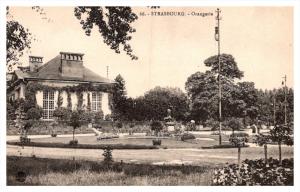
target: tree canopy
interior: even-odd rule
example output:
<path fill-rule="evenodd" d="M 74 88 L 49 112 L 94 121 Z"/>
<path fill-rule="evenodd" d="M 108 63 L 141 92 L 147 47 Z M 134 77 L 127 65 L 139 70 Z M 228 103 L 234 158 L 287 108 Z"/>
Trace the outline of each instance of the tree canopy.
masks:
<path fill-rule="evenodd" d="M 23 54 L 26 49 L 30 49 L 31 41 L 31 34 L 28 29 L 24 28 L 18 21 L 12 20 L 11 21 L 7 21 L 6 26 L 6 32 L 7 36 L 6 41 L 6 51 L 7 49 L 6 56 L 6 64 L 8 71 L 12 71 L 13 67 L 14 66 L 18 64 L 19 59 Z"/>
<path fill-rule="evenodd" d="M 75 7 L 74 11 L 75 17 L 79 20 L 83 30 L 84 30 L 86 35 L 89 36 L 94 26 L 97 26 L 100 34 L 102 35 L 104 43 L 106 44 L 117 53 L 120 53 L 120 49 L 122 49 L 134 60 L 138 59 L 133 53 L 133 51 L 129 43 L 132 37 L 130 34 L 136 31 L 130 24 L 138 18 L 136 14 L 132 11 L 131 7 L 93 7 Z"/>
<path fill-rule="evenodd" d="M 126 92 L 125 81 L 121 75 L 120 74 L 113 80 L 117 83 L 114 84 L 113 91 L 112 104 L 113 111 L 112 109 L 113 114 L 113 118 L 120 119 L 122 119 L 122 116 L 123 118 L 126 111 Z"/>
<path fill-rule="evenodd" d="M 243 76 L 243 72 L 239 70 L 239 69 L 235 60 L 233 56 L 229 54 L 222 54 L 220 55 L 221 73 L 220 71 L 221 76 L 232 79 L 236 78 L 241 79 Z M 210 67 L 211 67 L 211 72 L 216 73 L 218 72 L 218 55 L 217 55 L 207 58 L 204 62 L 205 66 Z"/>

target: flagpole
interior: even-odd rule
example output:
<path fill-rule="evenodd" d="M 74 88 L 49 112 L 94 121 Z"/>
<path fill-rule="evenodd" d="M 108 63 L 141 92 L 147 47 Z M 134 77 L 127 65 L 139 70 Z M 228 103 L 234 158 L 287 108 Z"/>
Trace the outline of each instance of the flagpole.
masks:
<path fill-rule="evenodd" d="M 218 78 L 219 96 L 219 145 L 223 144 L 222 143 L 222 138 L 221 134 L 222 126 L 222 111 L 221 113 L 222 108 L 222 104 L 221 99 L 222 99 L 221 80 L 221 70 L 220 53 L 220 12 L 221 12 L 219 8 L 217 8 L 217 16 L 216 18 L 217 22 L 217 26 L 215 28 L 215 39 L 218 43 Z"/>

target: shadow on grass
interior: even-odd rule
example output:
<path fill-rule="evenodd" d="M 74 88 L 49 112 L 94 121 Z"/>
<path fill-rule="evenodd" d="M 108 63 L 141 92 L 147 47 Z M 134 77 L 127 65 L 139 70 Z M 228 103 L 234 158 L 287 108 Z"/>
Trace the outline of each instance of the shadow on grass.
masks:
<path fill-rule="evenodd" d="M 100 174 L 106 172 L 110 172 L 121 173 L 131 178 L 139 176 L 142 177 L 161 177 L 165 176 L 172 177 L 172 176 L 176 177 L 193 174 L 197 174 L 201 175 L 213 170 L 214 167 L 207 165 L 200 166 L 190 165 L 160 165 L 142 164 L 138 164 L 118 162 L 114 162 L 110 164 L 106 164 L 102 162 L 87 161 L 79 160 L 56 159 L 25 157 L 7 156 L 7 185 L 39 185 L 39 183 L 31 182 L 23 183 L 17 180 L 16 176 L 21 172 L 25 172 L 26 176 L 37 177 L 50 173 L 54 173 L 71 174 L 77 171 L 87 170 L 87 171 Z"/>

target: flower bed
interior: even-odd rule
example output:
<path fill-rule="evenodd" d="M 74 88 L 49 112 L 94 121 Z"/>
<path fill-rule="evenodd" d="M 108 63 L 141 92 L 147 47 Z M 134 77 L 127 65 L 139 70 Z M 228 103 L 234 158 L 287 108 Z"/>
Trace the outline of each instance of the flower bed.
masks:
<path fill-rule="evenodd" d="M 88 149 L 104 149 L 108 146 L 112 149 L 158 149 L 158 147 L 149 145 L 144 145 L 122 144 L 98 144 L 94 145 L 88 144 L 81 144 L 73 145 L 62 143 L 51 143 L 35 142 L 25 143 L 8 141 L 7 144 L 11 145 L 26 146 L 44 147 L 55 148 L 69 148 Z"/>
<path fill-rule="evenodd" d="M 200 147 L 203 149 L 215 149 L 230 148 L 237 148 L 239 147 L 231 144 L 223 144 L 221 145 L 216 145 L 210 146 L 206 146 Z M 240 146 L 241 148 L 248 147 L 250 146 L 248 145 L 243 145 L 245 146 Z"/>
<path fill-rule="evenodd" d="M 195 139 L 195 136 L 193 134 L 189 133 L 184 133 L 181 137 L 181 141 L 190 140 L 191 139 Z"/>
<path fill-rule="evenodd" d="M 228 166 L 214 171 L 213 180 L 213 185 L 266 185 L 270 186 L 279 185 L 293 185 L 293 158 L 289 159 L 285 159 L 282 161 L 282 165 L 279 165 L 279 160 L 271 158 L 268 161 L 268 165 L 265 164 L 264 159 L 252 160 L 247 160 L 243 161 L 240 167 L 240 173 L 239 168 L 237 164 L 229 164 Z"/>

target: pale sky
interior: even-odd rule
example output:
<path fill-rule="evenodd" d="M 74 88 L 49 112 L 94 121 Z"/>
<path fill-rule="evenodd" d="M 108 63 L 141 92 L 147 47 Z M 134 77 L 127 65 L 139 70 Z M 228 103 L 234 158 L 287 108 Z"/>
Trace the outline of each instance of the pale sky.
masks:
<path fill-rule="evenodd" d="M 132 61 L 125 53 L 117 54 L 106 45 L 95 28 L 90 37 L 86 36 L 74 14 L 72 7 L 43 7 L 47 15 L 52 21 L 48 22 L 29 7 L 11 7 L 11 15 L 30 30 L 39 40 L 32 43 L 31 53 L 25 54 L 21 60 L 24 66 L 28 65 L 28 55 L 43 56 L 45 63 L 63 51 L 84 53 L 84 65 L 100 75 L 106 76 L 106 66 L 109 66 L 109 78 L 114 79 L 118 73 L 125 78 L 128 95 L 133 97 L 142 95 L 148 90 L 157 86 L 165 86 L 178 87 L 184 90 L 184 86 L 188 77 L 197 71 L 207 70 L 203 63 L 205 59 L 217 53 L 217 44 L 214 38 L 215 16 L 188 16 L 192 11 L 215 14 L 216 7 L 176 8 L 163 8 L 158 9 L 140 8 L 133 8 L 137 15 L 142 11 L 149 13 L 153 11 L 184 11 L 187 16 L 139 16 L 134 25 L 136 32 L 132 34 L 131 45 L 135 54 L 140 58 L 136 61 Z M 256 88 L 271 89 L 280 87 L 283 75 L 287 75 L 287 85 L 293 88 L 293 9 L 289 7 L 220 7 L 222 11 L 221 29 L 221 53 L 233 54 L 239 67 L 244 73 L 243 81 L 255 81 Z"/>

